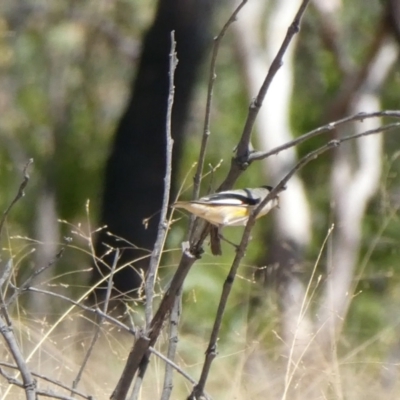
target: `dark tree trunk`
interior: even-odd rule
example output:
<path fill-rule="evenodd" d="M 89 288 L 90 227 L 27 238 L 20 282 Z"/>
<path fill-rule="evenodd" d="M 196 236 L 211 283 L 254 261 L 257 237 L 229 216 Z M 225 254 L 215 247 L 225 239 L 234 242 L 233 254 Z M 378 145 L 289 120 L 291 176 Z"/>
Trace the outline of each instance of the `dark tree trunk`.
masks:
<path fill-rule="evenodd" d="M 158 212 L 161 208 L 165 169 L 165 129 L 167 107 L 170 40 L 170 31 L 175 30 L 179 63 L 176 71 L 175 80 L 176 89 L 172 120 L 172 134 L 174 139 L 173 172 L 180 158 L 185 124 L 188 114 L 190 102 L 198 71 L 205 53 L 211 46 L 211 33 L 212 12 L 217 2 L 212 0 L 160 0 L 154 22 L 144 39 L 141 57 L 128 105 L 117 129 L 113 146 L 106 168 L 101 223 L 107 225 L 107 229 L 99 234 L 96 244 L 97 256 L 103 256 L 110 246 L 123 249 L 119 264 L 132 263 L 114 276 L 114 286 L 116 290 L 124 293 L 131 292 L 138 288 L 141 282 L 139 271 L 147 268 L 148 260 L 134 261 L 152 249 L 156 236 L 158 215 L 152 218 L 146 230 L 142 220 Z M 114 257 L 114 252 L 103 257 L 105 263 L 111 267 Z M 94 268 L 93 281 L 97 282 L 101 274 Z M 104 273 L 110 270 L 98 263 Z M 129 242 L 119 240 L 115 237 L 119 237 Z M 111 232 L 114 236 L 110 236 L 107 232 Z"/>
<path fill-rule="evenodd" d="M 388 0 L 387 2 L 386 13 L 386 21 L 388 24 L 394 36 L 399 44 L 400 44 L 400 1 L 398 0 Z"/>

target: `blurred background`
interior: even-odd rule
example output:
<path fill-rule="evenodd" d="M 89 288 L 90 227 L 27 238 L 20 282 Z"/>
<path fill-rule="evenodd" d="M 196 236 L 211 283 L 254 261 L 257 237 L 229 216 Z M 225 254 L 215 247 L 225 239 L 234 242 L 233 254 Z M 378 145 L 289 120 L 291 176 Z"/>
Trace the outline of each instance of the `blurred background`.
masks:
<path fill-rule="evenodd" d="M 9 215 L 2 237 L 2 266 L 11 256 L 16 264 L 14 280 L 22 280 L 34 270 L 52 262 L 68 236 L 72 239 L 60 261 L 38 278 L 36 284 L 76 298 L 108 272 L 116 255 L 110 249 L 121 248 L 119 264 L 127 266 L 115 276 L 115 298 L 125 298 L 137 324 L 142 322 L 139 286 L 155 239 L 164 181 L 166 120 L 170 31 L 175 29 L 179 62 L 175 78 L 176 90 L 172 126 L 174 139 L 172 198 L 189 199 L 203 129 L 210 57 L 214 38 L 233 11 L 236 2 L 225 0 L 115 0 L 77 1 L 7 0 L 0 2 L 0 209 L 5 210 L 17 191 L 22 178 L 22 169 L 30 157 L 34 159 L 26 194 Z M 400 354 L 400 296 L 399 153 L 399 129 L 350 142 L 308 164 L 289 183 L 278 210 L 258 221 L 232 294 L 220 338 L 220 355 L 207 390 L 218 398 L 353 398 L 397 397 Z M 299 34 L 291 44 L 258 117 L 252 143 L 255 150 L 269 150 L 329 122 L 357 113 L 399 108 L 399 86 L 400 0 L 365 1 L 313 0 L 307 10 Z M 300 4 L 299 0 L 249 1 L 221 43 L 211 113 L 211 129 L 201 194 L 215 190 L 227 174 L 251 101 L 255 96 Z M 215 258 L 205 243 L 205 253 L 185 281 L 179 357 L 182 364 L 196 378 L 203 356 L 222 287 L 235 251 L 223 243 L 223 257 Z M 278 183 L 298 159 L 332 139 L 360 132 L 388 123 L 389 119 L 374 118 L 345 125 L 250 166 L 236 183 L 236 188 Z M 159 294 L 178 264 L 189 216 L 175 211 L 160 269 Z M 24 296 L 17 308 L 30 313 L 19 320 L 34 330 L 63 313 L 63 303 L 42 296 Z M 239 243 L 242 228 L 228 228 L 223 234 Z M 117 351 L 109 338 L 113 333 L 104 333 L 112 352 Z M 185 383 L 177 382 L 177 393 L 185 393 Z M 101 300 L 104 292 L 100 287 L 92 300 Z M 93 261 L 96 253 L 103 262 Z"/>

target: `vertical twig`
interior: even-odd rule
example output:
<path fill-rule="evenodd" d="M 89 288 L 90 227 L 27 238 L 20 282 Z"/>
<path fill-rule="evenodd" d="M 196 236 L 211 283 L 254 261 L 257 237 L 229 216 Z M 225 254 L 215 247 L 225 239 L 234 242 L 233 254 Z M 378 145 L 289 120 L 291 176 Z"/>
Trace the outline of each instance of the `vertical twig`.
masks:
<path fill-rule="evenodd" d="M 30 178 L 27 172 L 27 170 L 32 163 L 33 163 L 33 159 L 31 157 L 26 164 L 23 169 L 23 180 L 19 187 L 17 194 L 8 207 L 4 212 L 0 221 L 0 240 L 1 238 L 2 230 L 6 219 L 12 208 L 18 201 L 21 198 L 25 195 L 24 189 L 25 189 L 28 183 Z"/>
<path fill-rule="evenodd" d="M 0 277 L 0 290 L 2 290 L 2 288 L 3 284 L 7 281 L 11 273 L 13 266 L 13 260 L 11 257 L 8 262 L 7 262 L 4 270 Z"/>
<path fill-rule="evenodd" d="M 5 301 L 3 291 L 3 285 L 8 279 L 12 271 L 13 263 L 13 261 L 11 257 L 10 259 L 6 265 L 5 269 L 0 278 L 0 309 L 7 325 L 10 326 L 12 325 L 12 321 L 6 304 Z"/>
<path fill-rule="evenodd" d="M 6 265 L 4 270 L 0 277 L 0 309 L 4 310 L 3 311 L 3 314 L 6 320 L 6 322 L 9 326 L 11 323 L 11 321 L 5 301 L 3 293 L 3 285 L 8 279 L 12 271 L 13 264 L 13 260 L 14 259 L 10 258 Z"/>
<path fill-rule="evenodd" d="M 162 206 L 156 241 L 150 258 L 149 267 L 145 283 L 145 291 L 146 299 L 145 310 L 146 332 L 150 330 L 151 323 L 153 316 L 153 302 L 155 281 L 163 248 L 168 230 L 167 214 L 168 210 L 171 181 L 172 161 L 172 155 L 173 141 L 171 133 L 172 110 L 174 101 L 175 90 L 174 81 L 174 76 L 178 61 L 176 54 L 176 49 L 175 32 L 171 31 L 171 48 L 169 56 L 169 86 L 168 101 L 166 123 L 166 173 L 164 179 L 164 190 Z M 136 379 L 132 394 L 130 398 L 133 400 L 137 399 L 145 372 L 147 368 L 150 352 L 147 351 L 140 365 L 140 369 Z"/>
<path fill-rule="evenodd" d="M 8 346 L 22 376 L 26 397 L 27 400 L 35 400 L 37 396 L 36 389 L 36 382 L 29 369 L 14 335 L 11 320 L 6 306 L 4 300 L 1 287 L 0 286 L 1 296 L 1 313 L 3 317 L 0 317 L 0 332 Z M 8 207 L 4 212 L 0 221 L 0 240 L 1 238 L 1 234 L 7 217 L 14 205 L 25 195 L 24 191 L 29 181 L 29 176 L 27 172 L 28 167 L 33 163 L 33 159 L 29 159 L 23 169 L 23 180 L 20 185 L 16 195 Z M 11 259 L 7 264 L 4 272 L 1 277 L 1 286 L 7 280 L 13 264 Z M 2 318 L 6 318 L 6 323 Z"/>
<path fill-rule="evenodd" d="M 153 316 L 153 308 L 154 286 L 160 259 L 168 228 L 167 217 L 171 182 L 172 156 L 173 140 L 171 134 L 171 129 L 172 111 L 174 100 L 175 89 L 174 82 L 174 75 L 178 60 L 176 54 L 176 49 L 175 34 L 173 30 L 171 33 L 171 45 L 169 69 L 169 87 L 168 102 L 166 124 L 166 173 L 164 179 L 164 189 L 162 206 L 158 228 L 157 238 L 150 259 L 149 268 L 145 284 L 146 304 L 145 309 L 146 329 L 149 329 L 151 320 Z"/>

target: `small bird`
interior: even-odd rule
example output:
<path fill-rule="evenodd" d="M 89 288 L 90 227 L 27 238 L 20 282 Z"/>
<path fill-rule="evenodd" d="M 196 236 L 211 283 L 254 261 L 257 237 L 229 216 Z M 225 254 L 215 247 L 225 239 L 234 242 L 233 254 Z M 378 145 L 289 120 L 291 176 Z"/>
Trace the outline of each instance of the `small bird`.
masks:
<path fill-rule="evenodd" d="M 182 208 L 218 227 L 218 236 L 226 241 L 219 231 L 222 227 L 229 226 L 245 226 L 252 212 L 266 197 L 273 188 L 270 186 L 262 186 L 257 188 L 249 188 L 219 192 L 191 201 L 179 201 L 172 205 L 173 208 Z M 257 216 L 257 218 L 266 215 L 269 211 L 275 207 L 279 207 L 279 196 L 277 195 L 266 203 Z M 220 250 L 216 252 L 220 255 Z"/>

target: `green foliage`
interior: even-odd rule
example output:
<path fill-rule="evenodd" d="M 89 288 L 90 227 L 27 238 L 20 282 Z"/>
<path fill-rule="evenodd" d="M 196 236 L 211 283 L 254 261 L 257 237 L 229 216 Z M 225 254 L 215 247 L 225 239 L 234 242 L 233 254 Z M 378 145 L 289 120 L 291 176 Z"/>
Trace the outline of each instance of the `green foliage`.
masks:
<path fill-rule="evenodd" d="M 19 10 L 20 4 L 7 2 L 0 5 L 0 45 L 4 57 L 0 60 L 2 88 L 9 88 L 2 93 L 0 132 L 9 156 L 4 158 L 0 176 L 0 183 L 3 188 L 10 188 L 10 179 L 18 183 L 18 172 L 29 157 L 35 160 L 35 180 L 40 187 L 49 183 L 57 195 L 57 206 L 60 217 L 70 220 L 81 219 L 85 212 L 84 206 L 87 199 L 91 199 L 97 213 L 104 165 L 108 152 L 109 143 L 127 96 L 133 67 L 138 53 L 138 44 L 145 28 L 153 15 L 154 2 L 140 2 L 120 0 L 106 6 L 94 1 L 84 2 L 44 2 L 40 5 L 36 2 L 26 2 L 24 14 Z M 35 204 L 40 190 L 36 191 L 30 186 L 30 203 Z M 10 198 L 4 190 L 0 205 L 3 210 Z M 21 217 L 17 210 L 9 220 L 10 226 Z M 3 176 L 11 167 L 13 176 Z"/>

